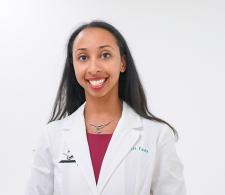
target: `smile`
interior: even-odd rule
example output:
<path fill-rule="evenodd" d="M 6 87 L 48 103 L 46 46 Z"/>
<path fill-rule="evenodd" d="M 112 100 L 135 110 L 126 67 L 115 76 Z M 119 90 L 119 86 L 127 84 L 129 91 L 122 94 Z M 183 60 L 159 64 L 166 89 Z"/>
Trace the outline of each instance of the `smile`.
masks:
<path fill-rule="evenodd" d="M 107 79 L 108 78 L 101 78 L 103 79 L 93 80 L 88 80 L 88 81 L 90 85 L 93 89 L 98 89 L 102 88 Z"/>

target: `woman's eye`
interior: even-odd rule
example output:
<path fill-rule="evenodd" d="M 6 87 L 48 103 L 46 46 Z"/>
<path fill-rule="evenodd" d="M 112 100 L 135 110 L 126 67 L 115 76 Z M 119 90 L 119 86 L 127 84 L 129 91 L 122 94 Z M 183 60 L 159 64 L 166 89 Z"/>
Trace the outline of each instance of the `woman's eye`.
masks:
<path fill-rule="evenodd" d="M 82 55 L 77 58 L 81 61 L 85 61 L 87 58 L 87 56 L 83 55 Z"/>
<path fill-rule="evenodd" d="M 107 53 L 102 53 L 102 57 L 103 59 L 107 59 L 107 58 L 111 57 L 111 54 Z"/>

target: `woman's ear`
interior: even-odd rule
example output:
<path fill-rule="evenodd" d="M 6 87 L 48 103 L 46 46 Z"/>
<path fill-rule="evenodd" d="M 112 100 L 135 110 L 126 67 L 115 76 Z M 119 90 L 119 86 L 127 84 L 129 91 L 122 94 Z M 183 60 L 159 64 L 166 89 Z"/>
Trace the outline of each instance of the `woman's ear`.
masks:
<path fill-rule="evenodd" d="M 126 62 L 124 54 L 121 58 L 121 68 L 120 72 L 125 72 L 126 68 Z"/>

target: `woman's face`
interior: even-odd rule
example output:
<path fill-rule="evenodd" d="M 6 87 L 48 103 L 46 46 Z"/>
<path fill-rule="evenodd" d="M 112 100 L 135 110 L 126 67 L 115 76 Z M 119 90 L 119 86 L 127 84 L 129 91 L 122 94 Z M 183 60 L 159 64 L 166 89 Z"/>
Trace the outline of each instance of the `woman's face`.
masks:
<path fill-rule="evenodd" d="M 93 97 L 111 97 L 112 95 L 118 96 L 118 92 L 119 78 L 120 72 L 125 72 L 125 63 L 124 58 L 121 58 L 119 48 L 113 35 L 109 32 L 101 28 L 87 28 L 80 32 L 74 41 L 73 48 L 73 63 L 76 77 L 78 82 L 84 89 L 86 98 Z"/>

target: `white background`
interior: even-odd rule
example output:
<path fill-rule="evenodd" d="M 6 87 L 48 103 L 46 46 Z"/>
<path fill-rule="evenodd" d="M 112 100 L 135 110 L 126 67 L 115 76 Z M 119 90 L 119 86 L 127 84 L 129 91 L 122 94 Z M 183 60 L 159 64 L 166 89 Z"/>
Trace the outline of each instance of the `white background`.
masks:
<path fill-rule="evenodd" d="M 153 1 L 135 0 L 113 1 L 93 0 L 66 0 L 62 1 L 52 0 L 27 0 L 14 1 L 9 0 L 0 2 L 0 90 L 1 91 L 0 112 L 1 123 L 0 150 L 1 160 L 0 165 L 0 194 L 5 195 L 14 194 L 23 195 L 32 159 L 32 149 L 41 130 L 48 120 L 56 94 L 64 64 L 66 43 L 71 33 L 79 24 L 96 19 L 102 19 L 111 23 L 120 30 L 128 42 L 146 91 L 150 111 L 174 125 L 180 134 L 180 139 L 177 145 L 177 151 L 184 164 L 184 173 L 188 194 L 193 195 L 225 195 L 225 142 L 225 30 L 225 2 L 216 0 L 176 0 Z"/>

